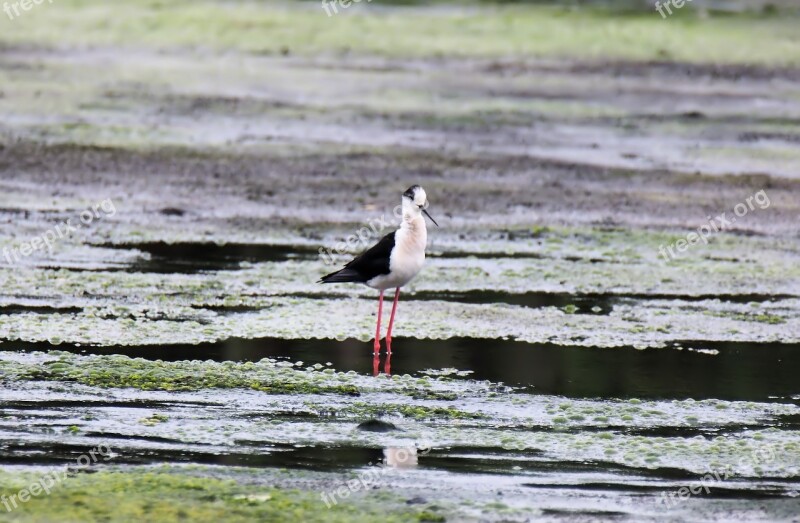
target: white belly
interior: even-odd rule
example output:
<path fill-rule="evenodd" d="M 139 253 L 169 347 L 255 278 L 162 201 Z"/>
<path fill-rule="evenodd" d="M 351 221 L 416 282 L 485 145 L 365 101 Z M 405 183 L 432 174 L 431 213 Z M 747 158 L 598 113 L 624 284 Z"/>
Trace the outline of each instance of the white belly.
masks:
<path fill-rule="evenodd" d="M 367 285 L 373 288 L 382 290 L 404 286 L 418 274 L 424 265 L 424 251 L 418 256 L 416 256 L 412 259 L 404 259 L 399 262 L 393 258 L 390 264 L 391 273 L 379 276 L 368 281 Z"/>
<path fill-rule="evenodd" d="M 418 274 L 424 265 L 427 236 L 424 222 L 421 221 L 421 227 L 407 228 L 400 228 L 395 235 L 395 245 L 390 260 L 390 274 L 382 275 L 366 282 L 368 286 L 381 290 L 404 286 Z"/>

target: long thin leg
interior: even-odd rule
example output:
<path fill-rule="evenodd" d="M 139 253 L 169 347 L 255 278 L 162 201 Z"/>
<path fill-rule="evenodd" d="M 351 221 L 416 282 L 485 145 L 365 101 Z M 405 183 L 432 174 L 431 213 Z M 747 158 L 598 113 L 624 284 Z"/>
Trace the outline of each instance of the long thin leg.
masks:
<path fill-rule="evenodd" d="M 391 352 L 387 352 L 387 353 L 384 365 L 384 374 L 387 376 L 391 376 L 391 356 L 392 356 Z"/>
<path fill-rule="evenodd" d="M 387 332 L 386 338 L 387 350 L 387 354 L 391 354 L 391 337 L 392 329 L 396 311 L 400 293 L 400 289 L 399 286 L 396 290 L 390 320 L 389 326 Z"/>
<path fill-rule="evenodd" d="M 381 347 L 380 342 L 380 338 L 382 310 L 383 300 L 384 296 L 384 292 L 382 289 L 380 292 L 377 319 L 376 333 L 374 341 L 374 355 L 379 355 Z"/>

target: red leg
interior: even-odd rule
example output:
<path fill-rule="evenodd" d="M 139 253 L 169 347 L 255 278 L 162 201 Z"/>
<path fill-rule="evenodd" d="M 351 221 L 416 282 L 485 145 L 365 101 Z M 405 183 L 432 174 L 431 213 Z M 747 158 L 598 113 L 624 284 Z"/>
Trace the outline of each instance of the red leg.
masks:
<path fill-rule="evenodd" d="M 384 374 L 387 376 L 391 376 L 391 352 L 387 352 L 387 353 L 384 366 Z"/>
<path fill-rule="evenodd" d="M 391 354 L 391 337 L 392 329 L 396 311 L 400 293 L 400 289 L 399 286 L 396 290 L 394 301 L 390 318 L 390 321 L 386 337 L 387 350 L 387 354 Z"/>
<path fill-rule="evenodd" d="M 376 333 L 374 341 L 374 355 L 379 355 L 381 347 L 380 342 L 380 331 L 382 312 L 382 308 L 384 293 L 383 289 L 380 292 L 377 319 Z"/>

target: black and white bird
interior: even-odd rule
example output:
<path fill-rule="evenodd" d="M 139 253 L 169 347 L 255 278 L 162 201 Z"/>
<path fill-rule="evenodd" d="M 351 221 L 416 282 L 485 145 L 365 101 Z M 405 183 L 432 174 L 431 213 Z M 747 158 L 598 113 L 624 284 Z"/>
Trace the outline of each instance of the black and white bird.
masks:
<path fill-rule="evenodd" d="M 390 288 L 396 288 L 393 305 L 386 337 L 387 354 L 391 354 L 391 334 L 401 287 L 405 285 L 419 273 L 424 264 L 427 239 L 426 224 L 422 214 L 426 216 L 438 227 L 436 222 L 427 211 L 428 203 L 424 189 L 418 185 L 413 185 L 402 194 L 402 222 L 399 229 L 384 236 L 379 242 L 345 265 L 343 269 L 322 277 L 318 283 L 332 283 L 353 282 L 362 283 L 380 291 L 376 331 L 374 343 L 374 355 L 378 355 L 380 351 L 380 332 L 384 291 Z"/>

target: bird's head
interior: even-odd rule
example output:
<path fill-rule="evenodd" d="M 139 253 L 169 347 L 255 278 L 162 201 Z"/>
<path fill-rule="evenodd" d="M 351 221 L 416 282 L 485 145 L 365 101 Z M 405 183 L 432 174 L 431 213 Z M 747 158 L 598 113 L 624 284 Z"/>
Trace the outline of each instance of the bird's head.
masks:
<path fill-rule="evenodd" d="M 402 198 L 404 215 L 407 214 L 413 217 L 419 216 L 420 213 L 424 213 L 438 228 L 438 223 L 433 219 L 427 211 L 428 203 L 427 196 L 424 189 L 419 185 L 413 185 L 404 192 Z"/>

